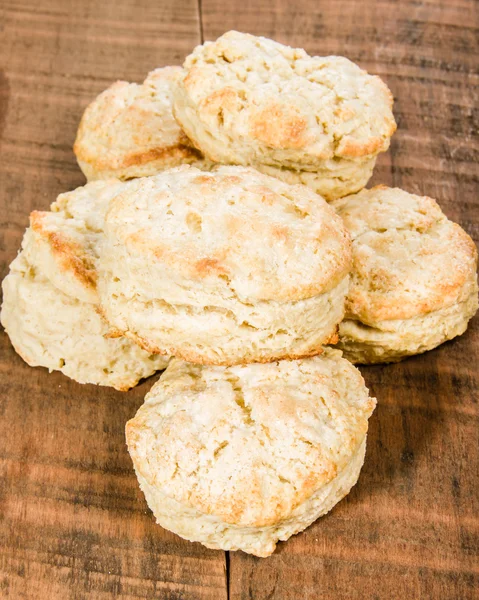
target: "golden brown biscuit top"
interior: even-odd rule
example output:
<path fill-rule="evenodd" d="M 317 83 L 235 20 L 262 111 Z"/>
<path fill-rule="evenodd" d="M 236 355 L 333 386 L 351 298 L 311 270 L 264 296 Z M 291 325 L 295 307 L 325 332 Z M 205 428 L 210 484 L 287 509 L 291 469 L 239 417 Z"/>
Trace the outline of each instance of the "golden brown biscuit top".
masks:
<path fill-rule="evenodd" d="M 201 154 L 193 146 L 176 122 L 172 113 L 172 84 L 182 71 L 180 67 L 164 67 L 151 72 L 142 84 L 118 81 L 103 92 L 87 107 L 81 121 L 74 147 L 74 152 L 79 160 L 91 164 L 98 173 L 125 170 L 135 165 L 140 166 L 153 161 L 164 161 L 166 165 L 173 159 L 196 160 L 201 158 Z"/>
<path fill-rule="evenodd" d="M 191 287 L 201 282 L 202 288 L 228 295 L 233 293 L 244 302 L 262 300 L 292 301 L 304 299 L 331 290 L 346 276 L 350 268 L 350 241 L 341 220 L 322 198 L 302 185 L 291 186 L 250 168 L 238 167 L 221 167 L 207 174 L 195 168 L 186 166 L 167 171 L 155 176 L 129 182 L 112 202 L 107 216 L 105 229 L 108 244 L 124 244 L 132 260 L 141 260 L 142 266 L 151 265 L 160 279 Z"/>
<path fill-rule="evenodd" d="M 97 266 L 99 254 L 99 246 L 103 233 L 104 221 L 109 202 L 121 189 L 123 184 L 117 178 L 89 183 L 70 192 L 61 194 L 51 206 L 51 211 L 33 211 L 30 216 L 30 228 L 26 231 L 23 243 L 23 249 L 30 263 L 39 268 L 54 285 L 68 295 L 89 302 L 97 302 Z"/>

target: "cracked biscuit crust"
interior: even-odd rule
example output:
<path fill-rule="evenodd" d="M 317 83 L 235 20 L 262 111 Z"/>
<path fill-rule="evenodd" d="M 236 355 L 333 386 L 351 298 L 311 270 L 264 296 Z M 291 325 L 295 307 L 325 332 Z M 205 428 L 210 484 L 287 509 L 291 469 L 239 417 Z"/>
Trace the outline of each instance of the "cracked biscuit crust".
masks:
<path fill-rule="evenodd" d="M 400 189 L 379 186 L 333 202 L 333 206 L 342 218 L 351 235 L 353 247 L 353 267 L 346 308 L 346 318 L 340 327 L 340 346 L 354 362 L 388 362 L 428 350 L 464 332 L 470 319 L 477 311 L 477 250 L 472 240 L 460 226 L 448 220 L 436 202 L 430 198 L 410 194 Z"/>
<path fill-rule="evenodd" d="M 129 83 L 124 81 L 118 81 L 103 92 L 87 107 L 81 121 L 74 147 L 74 151 L 80 167 L 89 181 L 114 177 L 122 180 L 153 175 L 162 170 L 185 163 L 201 163 L 203 158 L 177 124 L 172 113 L 172 88 L 174 81 L 181 73 L 181 67 L 166 67 L 152 71 L 142 84 Z"/>
<path fill-rule="evenodd" d="M 375 407 L 375 400 L 370 397 L 359 372 L 336 351 L 326 349 L 323 355 L 308 359 L 231 367 L 203 367 L 174 359 L 160 380 L 151 390 L 137 414 L 127 425 L 127 442 L 136 469 L 151 505 L 156 506 L 156 498 L 165 496 L 177 514 L 163 514 L 160 508 L 154 512 L 159 521 L 181 535 L 217 548 L 238 548 L 263 556 L 272 552 L 277 539 L 285 539 L 303 529 L 332 505 L 321 493 L 346 471 L 359 454 L 358 463 L 350 480 L 342 482 L 332 496 L 338 502 L 356 481 L 363 458 L 368 419 Z M 198 511 L 192 522 L 187 522 L 189 511 Z"/>
<path fill-rule="evenodd" d="M 181 167 L 146 179 L 130 182 L 111 204 L 106 221 L 106 234 L 100 264 L 99 292 L 105 316 L 113 326 L 151 351 L 174 354 L 184 359 L 207 364 L 231 364 L 310 355 L 321 351 L 321 345 L 336 335 L 336 326 L 343 317 L 350 262 L 350 243 L 341 220 L 322 199 L 303 186 L 290 186 L 247 167 L 221 167 L 208 175 L 192 167 Z"/>
<path fill-rule="evenodd" d="M 216 40 L 197 47 L 184 63 L 184 73 L 178 77 L 174 92 L 174 114 L 188 136 L 212 161 L 233 164 L 252 165 L 273 175 L 305 183 L 329 199 L 357 191 L 370 175 L 377 154 L 386 150 L 396 126 L 392 111 L 393 98 L 389 90 L 379 77 L 370 75 L 342 56 L 311 57 L 304 50 L 288 47 L 268 39 L 231 31 Z"/>

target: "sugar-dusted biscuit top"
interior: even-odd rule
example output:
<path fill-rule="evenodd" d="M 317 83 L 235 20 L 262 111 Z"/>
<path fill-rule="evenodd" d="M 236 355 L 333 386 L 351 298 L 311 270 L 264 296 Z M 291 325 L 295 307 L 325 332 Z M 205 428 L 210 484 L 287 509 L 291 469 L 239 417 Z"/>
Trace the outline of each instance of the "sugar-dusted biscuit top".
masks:
<path fill-rule="evenodd" d="M 363 458 L 363 446 L 375 400 L 370 398 L 361 375 L 339 352 L 328 349 L 323 355 L 309 359 L 227 367 L 206 367 L 174 360 L 146 397 L 144 404 L 126 427 L 127 442 L 137 473 L 147 490 L 147 498 L 156 507 L 155 494 L 167 497 L 167 505 L 175 507 L 165 516 L 165 525 L 182 535 L 214 547 L 241 549 L 262 556 L 270 555 L 278 539 L 284 539 L 301 530 L 331 507 L 329 494 L 321 493 L 344 473 L 360 453 L 359 468 L 331 494 L 337 503 L 356 481 Z M 161 525 L 163 520 L 160 512 L 156 515 Z"/>
<path fill-rule="evenodd" d="M 74 147 L 79 164 L 88 180 L 116 177 L 123 179 L 152 175 L 161 170 L 185 163 L 200 161 L 202 157 L 200 152 L 194 148 L 175 120 L 172 113 L 172 88 L 175 79 L 181 72 L 181 67 L 167 67 L 153 70 L 141 85 L 118 80 L 103 92 L 87 107 L 81 121 Z"/>
<path fill-rule="evenodd" d="M 174 114 L 186 133 L 211 161 L 248 165 L 263 165 L 279 168 L 314 172 L 327 161 L 362 160 L 386 150 L 396 126 L 392 111 L 393 98 L 389 90 L 379 77 L 372 76 L 344 57 L 335 56 L 321 57 L 308 55 L 304 50 L 289 47 L 266 38 L 230 31 L 216 40 L 197 47 L 184 63 L 184 72 L 178 78 L 174 93 Z"/>

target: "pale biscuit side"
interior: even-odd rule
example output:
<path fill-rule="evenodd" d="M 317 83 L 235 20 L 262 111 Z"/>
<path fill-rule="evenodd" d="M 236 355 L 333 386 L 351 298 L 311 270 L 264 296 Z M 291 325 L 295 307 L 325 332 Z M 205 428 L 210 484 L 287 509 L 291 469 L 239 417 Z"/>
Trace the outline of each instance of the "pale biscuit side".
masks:
<path fill-rule="evenodd" d="M 476 313 L 478 309 L 478 289 L 476 281 L 470 284 L 470 294 L 464 299 L 452 305 L 415 318 L 403 320 L 389 320 L 378 322 L 375 326 L 367 325 L 358 320 L 346 319 L 339 324 L 339 342 L 336 347 L 342 350 L 345 357 L 355 364 L 365 364 L 395 362 L 412 355 L 420 354 L 433 349 L 445 342 L 463 334 L 467 329 L 469 321 Z"/>
<path fill-rule="evenodd" d="M 358 192 L 365 187 L 372 175 L 376 161 L 376 157 L 367 157 L 362 159 L 349 160 L 345 159 L 325 161 L 318 165 L 315 171 L 298 170 L 285 167 L 276 167 L 255 163 L 255 167 L 261 172 L 277 178 L 291 185 L 304 184 L 329 202 L 335 199 Z"/>
<path fill-rule="evenodd" d="M 192 542 L 198 541 L 208 548 L 230 551 L 239 550 L 260 557 L 268 557 L 274 552 L 278 541 L 285 541 L 304 530 L 316 520 L 327 513 L 341 500 L 345 497 L 357 482 L 364 460 L 366 441 L 365 439 L 359 449 L 348 465 L 329 483 L 324 486 L 293 511 L 290 517 L 280 524 L 260 527 L 240 527 L 223 522 L 218 518 L 180 504 L 157 488 L 149 484 L 139 471 L 135 469 L 138 480 L 147 502 L 159 525 Z"/>

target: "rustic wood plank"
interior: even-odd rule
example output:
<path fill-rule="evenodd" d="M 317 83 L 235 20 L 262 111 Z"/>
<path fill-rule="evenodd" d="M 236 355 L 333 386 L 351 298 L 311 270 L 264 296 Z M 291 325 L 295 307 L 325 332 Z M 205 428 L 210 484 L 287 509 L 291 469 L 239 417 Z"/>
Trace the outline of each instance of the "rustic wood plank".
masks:
<path fill-rule="evenodd" d="M 151 379 L 126 395 L 107 388 L 78 385 L 57 373 L 49 375 L 45 369 L 30 369 L 13 351 L 5 334 L 1 333 L 0 348 L 0 598 L 32 600 L 106 599 L 226 599 L 225 553 L 210 551 L 198 544 L 190 544 L 157 526 L 138 487 L 124 441 L 124 424 L 134 414 L 152 383 Z M 31 209 L 46 209 L 58 193 L 85 183 L 71 150 L 80 115 L 90 99 L 118 78 L 140 82 L 151 68 L 168 64 L 180 64 L 184 55 L 200 40 L 197 4 L 195 0 L 172 4 L 142 0 L 64 2 L 60 0 L 3 0 L 0 19 L 0 278 L 4 276 L 19 246 Z"/>
<path fill-rule="evenodd" d="M 478 383 L 479 325 L 477 316 L 465 336 L 434 351 L 397 365 L 362 369 L 368 384 L 380 403 L 371 421 L 367 458 L 359 483 L 346 500 L 302 534 L 281 545 L 274 555 L 266 560 L 230 552 L 230 596 L 232 600 L 339 599 L 476 598 L 479 587 L 479 524 Z M 342 54 L 384 78 L 395 95 L 395 112 L 399 127 L 388 153 L 380 157 L 372 183 L 385 183 L 437 198 L 445 212 L 479 241 L 478 51 L 478 9 L 473 0 L 375 1 L 338 0 L 334 2 L 245 0 L 240 3 L 202 0 L 204 39 L 212 39 L 233 28 L 303 47 L 315 55 Z"/>
<path fill-rule="evenodd" d="M 281 547 L 273 557 L 264 561 L 233 552 L 230 557 L 230 598 L 473 598 L 479 582 L 477 570 L 478 399 L 476 365 L 479 334 L 477 320 L 464 337 L 430 353 L 395 366 L 364 369 L 366 380 L 381 402 L 372 421 L 367 461 L 359 485 L 333 513 Z M 0 475 L 0 596 L 15 598 L 225 598 L 223 555 L 187 543 L 155 526 L 137 487 L 123 440 L 123 425 L 140 404 L 150 382 L 127 394 L 72 383 L 62 376 L 24 366 L 2 334 L 0 369 Z M 472 0 L 413 2 L 296 2 L 290 7 L 285 0 L 223 3 L 202 0 L 204 34 L 210 40 L 230 28 L 271 36 L 319 54 L 342 53 L 385 78 L 395 94 L 399 127 L 390 153 L 381 157 L 374 180 L 435 196 L 447 212 L 478 239 L 477 191 L 479 144 L 477 134 L 477 13 Z M 3 0 L 0 17 L 0 77 L 1 277 L 15 254 L 31 208 L 46 208 L 58 193 L 84 182 L 70 151 L 78 119 L 87 102 L 116 78 L 139 80 L 154 66 L 179 63 L 200 38 L 196 3 L 90 2 Z"/>

